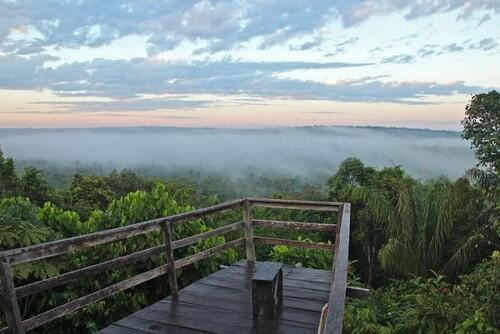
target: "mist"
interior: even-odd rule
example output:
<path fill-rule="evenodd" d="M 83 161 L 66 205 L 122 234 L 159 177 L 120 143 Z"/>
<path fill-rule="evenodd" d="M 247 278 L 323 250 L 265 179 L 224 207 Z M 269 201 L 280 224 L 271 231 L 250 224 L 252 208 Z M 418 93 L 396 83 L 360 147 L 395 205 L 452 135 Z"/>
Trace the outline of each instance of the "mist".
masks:
<path fill-rule="evenodd" d="M 274 175 L 308 177 L 334 174 L 341 161 L 348 157 L 358 157 L 366 164 L 379 167 L 400 165 L 410 174 L 423 180 L 442 175 L 455 179 L 476 164 L 468 142 L 462 139 L 459 132 L 375 127 L 315 127 L 248 129 L 210 129 L 153 127 L 147 128 L 51 129 L 0 129 L 0 145 L 5 154 L 19 161 L 45 161 L 60 164 L 71 165 L 75 163 L 93 165 L 98 164 L 108 168 L 140 168 L 148 166 L 157 166 L 166 172 L 185 169 L 222 173 L 230 177 L 239 177 L 251 173 L 266 173 Z"/>

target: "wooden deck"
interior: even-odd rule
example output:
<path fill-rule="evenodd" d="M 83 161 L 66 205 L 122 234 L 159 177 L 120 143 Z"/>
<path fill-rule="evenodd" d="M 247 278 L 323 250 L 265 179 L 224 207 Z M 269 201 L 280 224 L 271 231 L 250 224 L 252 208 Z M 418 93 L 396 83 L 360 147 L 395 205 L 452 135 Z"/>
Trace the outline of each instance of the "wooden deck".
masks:
<path fill-rule="evenodd" d="M 321 309 L 328 301 L 332 273 L 328 271 L 284 266 L 283 271 L 284 275 L 283 304 L 274 320 L 269 320 L 262 316 L 256 320 L 252 320 L 251 285 L 251 279 L 253 272 L 253 263 L 242 260 L 229 267 L 211 274 L 180 290 L 177 298 L 168 297 L 123 319 L 100 331 L 100 334 L 172 333 L 177 334 L 212 333 L 285 333 L 289 334 L 298 333 L 317 333 Z M 258 261 L 254 266 L 260 266 Z"/>
<path fill-rule="evenodd" d="M 342 334 L 346 294 L 352 297 L 366 297 L 367 290 L 347 286 L 348 257 L 350 221 L 350 203 L 257 198 L 242 198 L 195 210 L 92 233 L 30 246 L 0 251 L 1 304 L 8 326 L 0 329 L 0 334 L 24 334 L 54 320 L 77 311 L 87 306 L 161 276 L 166 276 L 172 296 L 115 324 L 101 333 L 312 333 L 316 333 L 321 307 L 328 301 L 329 306 L 323 316 L 321 334 Z M 186 287 L 178 299 L 177 277 L 180 269 L 232 248 L 244 247 L 247 261 L 256 261 L 256 247 L 262 245 L 282 245 L 333 252 L 332 272 L 287 267 L 285 271 L 284 307 L 275 321 L 262 320 L 253 322 L 250 312 L 250 278 L 252 270 L 246 267 L 250 262 L 241 262 Z M 162 244 L 16 287 L 12 267 L 19 264 L 43 260 L 80 251 L 97 246 L 116 242 L 157 231 L 162 231 Z M 143 261 L 160 254 L 165 256 L 165 263 L 155 268 L 128 278 L 24 319 L 19 304 L 19 298 L 30 296 L 105 272 Z M 243 220 L 231 223 L 197 234 L 173 240 L 172 231 L 177 226 L 212 215 L 240 210 Z M 276 209 L 320 211 L 331 217 L 319 222 L 306 222 L 253 219 L 253 212 L 255 207 Z M 265 233 L 265 229 L 289 229 L 299 231 L 317 231 L 330 235 L 329 240 L 335 236 L 335 243 L 314 242 L 268 237 Z M 174 251 L 217 236 L 225 236 L 224 243 L 178 259 L 174 255 Z M 235 239 L 230 234 L 238 230 L 245 236 Z M 254 235 L 254 227 L 259 225 L 259 235 Z"/>

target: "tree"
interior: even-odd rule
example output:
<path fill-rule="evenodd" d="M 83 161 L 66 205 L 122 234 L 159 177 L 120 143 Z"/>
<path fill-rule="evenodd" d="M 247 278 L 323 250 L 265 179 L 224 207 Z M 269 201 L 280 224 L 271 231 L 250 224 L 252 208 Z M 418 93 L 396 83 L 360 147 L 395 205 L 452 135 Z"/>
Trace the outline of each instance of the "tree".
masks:
<path fill-rule="evenodd" d="M 116 194 L 116 198 L 120 198 L 124 196 L 129 193 L 134 192 L 138 190 L 144 190 L 148 191 L 152 189 L 154 185 L 154 182 L 147 180 L 140 176 L 132 170 L 124 169 L 119 173 L 115 170 L 105 177 L 105 182 L 108 188 Z"/>
<path fill-rule="evenodd" d="M 360 272 L 371 286 L 381 283 L 380 279 L 430 275 L 432 271 L 447 273 L 455 277 L 459 269 L 464 269 L 481 259 L 475 256 L 469 256 L 466 250 L 462 248 L 464 244 L 478 245 L 472 242 L 479 230 L 484 235 L 482 227 L 489 223 L 487 217 L 476 214 L 483 210 L 486 205 L 484 193 L 472 186 L 465 177 L 452 182 L 443 177 L 423 183 L 409 176 L 399 167 L 386 168 L 379 170 L 364 166 L 358 159 L 349 158 L 340 165 L 337 173 L 329 181 L 329 195 L 332 200 L 350 202 L 352 206 L 351 225 L 351 250 L 354 257 L 360 260 Z M 498 244 L 485 242 L 481 254 L 488 252 Z M 484 241 L 494 240 L 490 238 Z"/>
<path fill-rule="evenodd" d="M 476 156 L 479 161 L 478 165 L 486 169 L 473 168 L 467 172 L 467 176 L 478 188 L 482 190 L 487 200 L 486 207 L 479 212 L 478 216 L 487 217 L 488 223 L 481 227 L 464 243 L 450 260 L 448 264 L 456 266 L 467 260 L 480 257 L 486 251 L 491 250 L 493 244 L 499 248 L 500 238 L 500 178 L 498 171 L 500 164 L 500 92 L 492 91 L 486 94 L 475 94 L 466 107 L 465 117 L 462 123 L 464 127 L 463 138 L 470 140 Z"/>
<path fill-rule="evenodd" d="M 385 199 L 380 189 L 374 188 L 371 184 L 377 176 L 375 169 L 365 166 L 358 158 L 348 158 L 341 163 L 335 175 L 329 179 L 328 183 L 329 189 L 328 195 L 331 200 L 350 202 L 352 210 L 351 221 L 352 237 L 351 248 L 357 258 L 361 259 L 360 264 L 361 272 L 370 286 L 374 285 L 378 273 L 378 254 L 380 249 L 385 242 L 387 234 L 386 230 L 388 225 L 386 221 L 387 215 L 382 214 L 382 211 L 386 211 L 388 206 Z"/>
<path fill-rule="evenodd" d="M 464 127 L 463 138 L 470 140 L 480 165 L 483 165 L 496 174 L 500 166 L 500 94 L 496 91 L 492 91 L 486 94 L 478 94 L 474 95 L 466 107 L 465 116 L 462 122 Z"/>
<path fill-rule="evenodd" d="M 51 189 L 47 182 L 43 177 L 41 171 L 35 168 L 31 167 L 26 167 L 20 182 L 20 194 L 25 197 L 28 197 L 31 201 L 41 207 L 46 201 L 49 201 Z"/>
<path fill-rule="evenodd" d="M 70 203 L 69 208 L 77 212 L 81 216 L 83 220 L 87 219 L 92 211 L 96 209 L 105 210 L 109 204 L 114 199 L 115 195 L 108 187 L 103 177 L 99 176 L 86 176 L 79 174 L 75 174 L 71 183 L 69 190 L 69 199 Z"/>
<path fill-rule="evenodd" d="M 17 195 L 19 182 L 17 174 L 15 168 L 14 162 L 12 158 L 4 158 L 3 153 L 0 148 L 0 197 L 11 197 Z"/>

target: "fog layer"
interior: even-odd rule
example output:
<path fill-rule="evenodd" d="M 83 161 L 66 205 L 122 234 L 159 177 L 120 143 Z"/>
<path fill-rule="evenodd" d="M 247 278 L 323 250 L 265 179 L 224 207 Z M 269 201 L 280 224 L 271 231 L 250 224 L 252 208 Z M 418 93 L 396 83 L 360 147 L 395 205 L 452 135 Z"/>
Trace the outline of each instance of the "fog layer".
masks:
<path fill-rule="evenodd" d="M 332 175 L 341 161 L 348 157 L 357 157 L 367 164 L 379 167 L 399 165 L 416 177 L 425 179 L 440 175 L 444 175 L 455 178 L 463 174 L 465 170 L 474 166 L 475 162 L 468 143 L 457 132 L 369 127 L 302 127 L 295 128 L 259 129 L 250 130 L 218 129 L 149 128 L 53 129 L 0 129 L 0 144 L 5 154 L 19 160 L 38 160 L 69 164 L 77 162 L 84 164 L 100 164 L 117 168 L 136 168 L 153 165 L 169 170 L 188 168 L 202 171 L 223 172 L 230 176 L 238 176 L 258 171 L 280 175 L 299 176 Z"/>

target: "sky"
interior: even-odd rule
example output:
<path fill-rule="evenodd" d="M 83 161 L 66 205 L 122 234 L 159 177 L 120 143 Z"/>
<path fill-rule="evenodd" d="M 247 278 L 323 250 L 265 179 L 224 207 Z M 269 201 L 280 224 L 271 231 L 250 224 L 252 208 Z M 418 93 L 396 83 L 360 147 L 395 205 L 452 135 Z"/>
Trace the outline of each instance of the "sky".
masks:
<path fill-rule="evenodd" d="M 241 1 L 237 0 L 201 1 L 25 0 L 0 0 L 0 127 L 63 127 L 156 126 L 252 128 L 312 125 L 370 125 L 460 130 L 465 106 L 471 95 L 500 88 L 500 1 L 496 0 L 393 0 Z"/>

